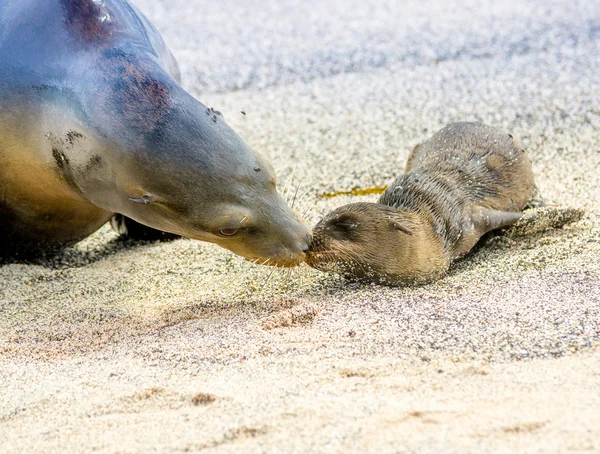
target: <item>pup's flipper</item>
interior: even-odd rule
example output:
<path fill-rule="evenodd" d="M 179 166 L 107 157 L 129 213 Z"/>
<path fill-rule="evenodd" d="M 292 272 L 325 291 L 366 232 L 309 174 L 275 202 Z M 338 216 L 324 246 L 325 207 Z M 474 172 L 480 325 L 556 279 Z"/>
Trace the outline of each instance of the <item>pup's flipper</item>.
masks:
<path fill-rule="evenodd" d="M 490 231 L 511 226 L 518 222 L 523 216 L 522 212 L 499 211 L 482 207 L 475 207 L 472 212 L 472 219 L 475 229 L 479 236 L 481 236 Z"/>
<path fill-rule="evenodd" d="M 561 228 L 569 224 L 579 221 L 585 213 L 584 210 L 570 207 L 550 206 L 545 206 L 538 208 L 533 208 L 525 210 L 521 218 L 504 233 L 509 236 L 521 236 L 528 235 L 555 228 Z"/>

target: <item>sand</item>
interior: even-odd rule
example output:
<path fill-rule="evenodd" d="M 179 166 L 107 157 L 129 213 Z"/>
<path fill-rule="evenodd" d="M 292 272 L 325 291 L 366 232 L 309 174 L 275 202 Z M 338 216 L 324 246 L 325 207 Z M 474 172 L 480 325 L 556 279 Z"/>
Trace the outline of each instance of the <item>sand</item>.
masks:
<path fill-rule="evenodd" d="M 547 201 L 586 211 L 582 220 L 567 227 L 529 235 L 492 235 L 439 282 L 421 287 L 395 288 L 350 283 L 303 266 L 290 272 L 258 267 L 212 245 L 182 239 L 167 243 L 136 244 L 119 239 L 107 226 L 57 258 L 36 264 L 0 264 L 0 451 L 4 453 L 45 452 L 388 452 L 392 453 L 487 452 L 600 452 L 600 78 L 600 3 L 593 1 L 469 2 L 418 1 L 192 1 L 140 0 L 136 3 L 158 27 L 181 64 L 185 87 L 209 106 L 216 107 L 252 147 L 268 155 L 278 172 L 279 187 L 313 223 L 332 208 L 353 201 L 374 201 L 378 195 L 319 197 L 326 193 L 385 185 L 401 172 L 411 147 L 453 120 L 479 120 L 506 129 L 519 138 L 532 156 L 538 185 Z"/>

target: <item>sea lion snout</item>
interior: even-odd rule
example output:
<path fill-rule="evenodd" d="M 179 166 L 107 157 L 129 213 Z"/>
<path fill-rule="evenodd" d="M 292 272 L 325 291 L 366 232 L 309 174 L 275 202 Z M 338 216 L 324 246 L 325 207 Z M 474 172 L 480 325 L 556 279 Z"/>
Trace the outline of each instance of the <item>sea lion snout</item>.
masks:
<path fill-rule="evenodd" d="M 251 231 L 246 232 L 246 241 L 242 237 L 233 244 L 219 243 L 220 245 L 249 260 L 259 264 L 282 267 L 292 267 L 297 266 L 304 262 L 312 240 L 312 235 L 309 227 L 302 218 L 287 206 L 282 198 L 280 202 L 285 205 L 269 215 L 260 217 Z"/>
<path fill-rule="evenodd" d="M 283 231 L 293 232 L 285 246 L 286 253 L 274 257 L 271 264 L 276 266 L 289 267 L 297 266 L 306 261 L 307 253 L 312 242 L 312 235 L 308 226 L 300 217 L 296 216 L 294 220 L 296 221 Z"/>
<path fill-rule="evenodd" d="M 313 227 L 313 237 L 307 253 L 307 262 L 310 266 L 323 271 L 336 271 L 348 276 L 363 278 L 385 265 L 392 244 L 397 241 L 398 232 L 394 225 L 397 216 L 396 212 L 388 207 L 381 207 L 376 204 L 368 203 L 354 203 L 340 207 L 329 214 Z"/>

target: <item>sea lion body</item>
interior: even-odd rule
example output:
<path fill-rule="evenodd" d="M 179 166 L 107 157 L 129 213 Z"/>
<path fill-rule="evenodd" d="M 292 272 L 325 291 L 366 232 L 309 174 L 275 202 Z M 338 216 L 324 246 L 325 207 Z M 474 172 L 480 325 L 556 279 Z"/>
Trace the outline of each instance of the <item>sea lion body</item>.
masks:
<path fill-rule="evenodd" d="M 521 211 L 534 196 L 534 181 L 531 163 L 524 149 L 510 134 L 479 123 L 460 122 L 448 125 L 428 140 L 413 149 L 407 162 L 406 173 L 399 177 L 389 186 L 376 203 L 356 203 L 341 207 L 328 214 L 313 228 L 313 240 L 306 261 L 315 268 L 336 271 L 348 276 L 391 284 L 407 284 L 427 282 L 444 274 L 452 262 L 467 253 L 486 232 L 514 224 L 522 217 Z"/>
<path fill-rule="evenodd" d="M 24 254 L 63 247 L 85 238 L 117 213 L 154 229 L 218 244 L 248 259 L 278 265 L 294 265 L 302 261 L 310 238 L 309 230 L 276 191 L 274 171 L 264 156 L 251 150 L 225 122 L 221 113 L 199 103 L 180 86 L 177 62 L 152 24 L 127 0 L 0 0 L 0 240 L 1 254 Z"/>

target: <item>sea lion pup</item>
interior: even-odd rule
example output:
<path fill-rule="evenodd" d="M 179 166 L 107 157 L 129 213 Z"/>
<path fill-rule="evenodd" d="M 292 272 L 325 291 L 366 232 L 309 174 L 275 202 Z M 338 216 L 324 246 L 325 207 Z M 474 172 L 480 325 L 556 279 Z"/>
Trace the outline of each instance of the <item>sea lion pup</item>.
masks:
<path fill-rule="evenodd" d="M 354 203 L 343 206 L 326 215 L 313 229 L 313 240 L 307 254 L 307 263 L 316 269 L 337 272 L 348 277 L 394 285 L 422 283 L 441 277 L 448 269 L 452 261 L 467 254 L 485 232 L 513 225 L 523 216 L 521 212 L 535 195 L 531 162 L 522 147 L 510 134 L 480 123 L 459 122 L 448 125 L 425 142 L 414 147 L 408 159 L 406 173 L 395 180 L 382 195 L 377 203 Z M 574 210 L 565 212 L 566 218 L 560 219 L 561 225 L 580 219 L 581 211 Z"/>
<path fill-rule="evenodd" d="M 226 123 L 221 113 L 198 102 L 180 86 L 179 71 L 175 59 L 149 21 L 127 0 L 0 0 L 0 255 L 27 255 L 70 245 L 88 236 L 119 212 L 118 229 L 135 236 L 152 236 L 152 228 L 194 239 L 213 242 L 251 260 L 269 265 L 292 266 L 302 262 L 310 239 L 309 229 L 277 193 L 273 168 L 264 156 L 251 150 Z"/>

